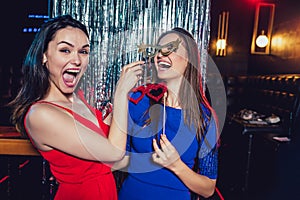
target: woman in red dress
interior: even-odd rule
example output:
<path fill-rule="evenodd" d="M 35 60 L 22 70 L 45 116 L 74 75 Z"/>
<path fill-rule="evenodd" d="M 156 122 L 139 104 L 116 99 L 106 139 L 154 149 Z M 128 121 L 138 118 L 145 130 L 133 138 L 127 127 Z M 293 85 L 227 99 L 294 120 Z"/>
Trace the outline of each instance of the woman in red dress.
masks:
<path fill-rule="evenodd" d="M 49 162 L 51 171 L 59 184 L 55 199 L 89 200 L 98 199 L 113 200 L 117 199 L 116 185 L 111 170 L 111 164 L 119 160 L 124 156 L 126 142 L 128 93 L 137 82 L 142 72 L 141 66 L 144 62 L 138 61 L 124 66 L 114 94 L 114 102 L 113 117 L 109 120 L 102 121 L 102 116 L 100 112 L 87 104 L 82 95 L 75 94 L 76 88 L 82 76 L 88 67 L 90 50 L 89 37 L 86 27 L 80 22 L 67 15 L 48 20 L 41 28 L 30 47 L 23 65 L 23 73 L 24 77 L 23 84 L 17 96 L 10 104 L 13 108 L 12 121 L 21 133 L 29 137 L 32 143 L 44 158 Z"/>

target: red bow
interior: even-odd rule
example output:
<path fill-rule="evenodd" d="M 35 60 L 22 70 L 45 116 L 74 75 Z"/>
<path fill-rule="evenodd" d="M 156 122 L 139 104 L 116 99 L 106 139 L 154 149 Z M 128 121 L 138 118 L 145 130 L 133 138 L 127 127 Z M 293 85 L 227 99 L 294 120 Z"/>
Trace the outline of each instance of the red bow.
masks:
<path fill-rule="evenodd" d="M 136 98 L 130 97 L 129 100 L 136 104 L 146 95 L 150 98 L 156 101 L 157 102 L 162 98 L 164 94 L 167 90 L 167 88 L 164 84 L 160 83 L 154 83 L 156 84 L 149 83 L 148 84 L 137 87 L 132 90 L 132 92 L 138 92 L 142 93 Z"/>

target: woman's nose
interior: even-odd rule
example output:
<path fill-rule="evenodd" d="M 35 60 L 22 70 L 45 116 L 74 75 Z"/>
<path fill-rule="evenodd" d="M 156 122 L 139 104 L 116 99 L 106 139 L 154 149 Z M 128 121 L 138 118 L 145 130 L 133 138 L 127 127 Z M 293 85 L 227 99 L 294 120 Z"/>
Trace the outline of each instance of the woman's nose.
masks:
<path fill-rule="evenodd" d="M 161 50 L 160 48 L 159 51 L 158 49 L 156 54 L 158 58 L 163 57 L 163 53 L 162 55 Z"/>
<path fill-rule="evenodd" d="M 79 66 L 81 64 L 81 60 L 80 55 L 76 52 L 74 52 L 72 56 L 72 63 L 73 63 L 77 66 Z"/>

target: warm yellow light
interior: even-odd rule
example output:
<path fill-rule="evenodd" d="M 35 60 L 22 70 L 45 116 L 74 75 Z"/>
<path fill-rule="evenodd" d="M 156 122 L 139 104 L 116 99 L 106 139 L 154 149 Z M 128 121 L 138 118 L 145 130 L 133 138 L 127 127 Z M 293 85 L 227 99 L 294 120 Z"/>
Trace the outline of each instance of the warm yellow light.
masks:
<path fill-rule="evenodd" d="M 221 49 L 222 50 L 226 48 L 226 40 L 224 39 L 218 39 L 216 44 L 217 48 L 217 49 Z"/>
<path fill-rule="evenodd" d="M 264 31 L 262 31 L 262 34 L 257 37 L 256 41 L 256 45 L 261 48 L 263 48 L 267 46 L 269 42 L 269 41 L 268 37 L 264 34 Z"/>

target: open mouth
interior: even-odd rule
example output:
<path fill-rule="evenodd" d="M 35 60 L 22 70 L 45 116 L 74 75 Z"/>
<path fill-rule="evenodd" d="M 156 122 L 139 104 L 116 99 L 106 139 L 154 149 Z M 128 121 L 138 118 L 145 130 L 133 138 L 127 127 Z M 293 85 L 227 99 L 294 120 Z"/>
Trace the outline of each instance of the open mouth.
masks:
<path fill-rule="evenodd" d="M 164 69 L 169 69 L 171 66 L 171 64 L 167 62 L 161 61 L 159 61 L 158 64 L 159 68 Z"/>
<path fill-rule="evenodd" d="M 80 73 L 80 69 L 76 69 L 70 68 L 63 72 L 63 79 L 65 84 L 70 87 L 74 86 L 76 83 L 76 78 L 79 73 Z"/>

